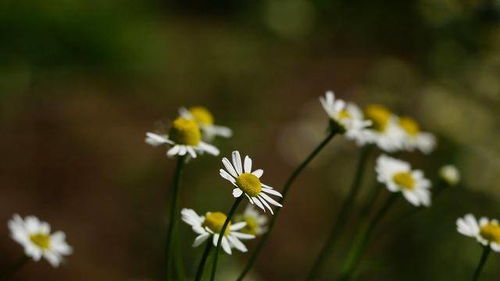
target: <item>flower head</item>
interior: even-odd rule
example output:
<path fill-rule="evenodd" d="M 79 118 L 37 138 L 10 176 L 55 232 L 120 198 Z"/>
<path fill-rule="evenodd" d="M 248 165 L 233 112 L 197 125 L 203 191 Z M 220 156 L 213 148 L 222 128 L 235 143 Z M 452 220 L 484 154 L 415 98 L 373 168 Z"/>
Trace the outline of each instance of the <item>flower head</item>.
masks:
<path fill-rule="evenodd" d="M 252 172 L 252 161 L 249 156 L 245 156 L 244 163 L 242 163 L 241 157 L 239 151 L 232 151 L 232 164 L 227 158 L 223 157 L 222 162 L 226 170 L 222 169 L 219 171 L 222 178 L 226 179 L 234 185 L 233 194 L 234 197 L 239 197 L 244 193 L 252 204 L 256 205 L 264 211 L 266 211 L 266 207 L 273 215 L 274 213 L 269 204 L 280 207 L 283 206 L 266 194 L 276 195 L 274 196 L 283 197 L 280 193 L 276 191 L 270 186 L 261 183 L 260 179 L 263 174 L 263 169 L 258 169 Z"/>
<path fill-rule="evenodd" d="M 195 121 L 180 117 L 173 121 L 168 135 L 166 134 L 146 133 L 146 137 L 145 142 L 153 146 L 157 146 L 167 144 L 172 146 L 167 152 L 167 156 L 171 157 L 176 155 L 183 156 L 187 154 L 194 158 L 198 157 L 196 152 L 201 153 L 206 152 L 213 155 L 218 155 L 219 151 L 216 147 L 202 141 L 201 131 L 198 125 Z"/>
<path fill-rule="evenodd" d="M 397 122 L 403 133 L 403 139 L 402 143 L 404 148 L 409 151 L 413 151 L 417 149 L 426 154 L 427 154 L 433 151 L 436 145 L 436 139 L 433 134 L 426 132 L 422 132 L 418 123 L 413 119 L 409 117 L 399 117 Z"/>
<path fill-rule="evenodd" d="M 453 186 L 457 185 L 460 181 L 460 173 L 457 168 L 453 165 L 446 165 L 442 167 L 441 167 L 439 171 L 439 177 L 447 184 L 451 186 Z"/>
<path fill-rule="evenodd" d="M 50 225 L 33 216 L 27 216 L 24 220 L 16 213 L 8 223 L 8 226 L 10 230 L 12 239 L 13 239 L 24 247 L 25 254 L 34 259 L 32 260 L 39 261 L 43 256 L 52 266 L 57 267 L 63 260 L 63 256 L 70 255 L 72 252 L 72 248 L 65 242 L 65 233 L 58 231 L 52 234 L 50 232 Z"/>
<path fill-rule="evenodd" d="M 199 216 L 194 210 L 185 208 L 181 211 L 182 219 L 183 221 L 191 226 L 193 231 L 198 234 L 193 244 L 193 247 L 197 247 L 211 237 L 213 237 L 212 242 L 215 247 L 217 243 L 224 224 L 227 217 L 224 213 L 218 212 L 208 212 L 203 216 Z M 247 250 L 246 246 L 240 241 L 240 239 L 244 240 L 256 238 L 254 235 L 243 233 L 239 231 L 246 226 L 246 222 L 239 222 L 234 224 L 229 223 L 223 235 L 221 245 L 225 252 L 229 254 L 233 253 L 232 252 L 231 248 L 235 248 L 242 252 L 246 252 Z"/>
<path fill-rule="evenodd" d="M 419 170 L 412 170 L 409 164 L 403 161 L 389 157 L 385 155 L 381 155 L 377 160 L 376 166 L 377 178 L 378 181 L 386 185 L 389 191 L 394 192 L 402 192 L 403 196 L 412 204 L 416 206 L 424 205 L 425 206 L 430 206 L 431 202 L 431 195 L 429 190 L 431 186 L 431 184 L 429 180 L 425 178 L 423 172 Z"/>
<path fill-rule="evenodd" d="M 498 220 L 490 219 L 483 217 L 478 222 L 475 217 L 471 214 L 467 214 L 462 218 L 457 219 L 456 223 L 458 232 L 466 236 L 473 237 L 480 243 L 485 246 L 490 246 L 495 252 L 500 252 L 500 226 Z"/>
<path fill-rule="evenodd" d="M 369 142 L 374 143 L 381 149 L 388 152 L 394 152 L 403 149 L 403 139 L 404 133 L 400 126 L 397 123 L 398 118 L 389 110 L 385 106 L 373 104 L 366 107 L 364 111 L 365 117 L 373 123 L 368 129 L 368 136 Z"/>
<path fill-rule="evenodd" d="M 232 130 L 227 127 L 216 125 L 214 123 L 214 118 L 211 112 L 206 108 L 202 106 L 196 106 L 188 108 L 183 107 L 179 109 L 179 113 L 181 117 L 191 120 L 195 121 L 200 127 L 204 135 L 205 139 L 210 140 L 216 136 L 227 137 L 232 137 Z"/>
<path fill-rule="evenodd" d="M 371 121 L 365 120 L 364 119 L 362 111 L 353 103 L 347 103 L 340 99 L 336 99 L 334 93 L 329 90 L 325 95 L 325 97 L 320 97 L 320 103 L 330 118 L 333 129 L 345 134 L 348 139 L 355 140 L 360 146 L 366 143 L 368 139 L 366 133 L 365 128 L 371 125 Z"/>
<path fill-rule="evenodd" d="M 266 232 L 267 228 L 266 223 L 267 225 L 268 218 L 264 215 L 260 214 L 253 206 L 254 205 L 248 204 L 243 214 L 236 217 L 235 221 L 242 221 L 246 223 L 245 227 L 241 229 L 241 232 L 253 235 L 260 235 Z"/>

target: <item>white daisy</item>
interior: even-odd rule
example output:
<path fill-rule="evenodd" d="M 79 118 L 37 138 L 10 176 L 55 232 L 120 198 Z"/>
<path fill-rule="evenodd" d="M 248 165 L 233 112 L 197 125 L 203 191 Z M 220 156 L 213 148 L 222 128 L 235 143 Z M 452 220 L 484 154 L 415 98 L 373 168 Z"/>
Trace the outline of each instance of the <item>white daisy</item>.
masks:
<path fill-rule="evenodd" d="M 214 155 L 218 155 L 219 151 L 216 147 L 202 141 L 200 128 L 195 121 L 180 117 L 173 121 L 173 122 L 168 135 L 164 134 L 159 134 L 147 132 L 145 142 L 153 146 L 157 146 L 167 144 L 172 146 L 167 152 L 167 156 L 171 157 L 177 155 L 182 156 L 188 154 L 193 158 L 197 158 L 197 152 L 201 154 L 205 152 Z"/>
<path fill-rule="evenodd" d="M 232 183 L 236 188 L 233 189 L 233 195 L 235 198 L 239 197 L 244 193 L 252 204 L 256 205 L 264 211 L 266 211 L 266 207 L 273 215 L 274 213 L 269 203 L 275 206 L 282 207 L 282 205 L 273 199 L 268 194 L 274 195 L 282 198 L 282 194 L 275 190 L 271 187 L 260 182 L 260 179 L 263 174 L 263 169 L 258 169 L 252 172 L 252 161 L 249 156 L 245 156 L 243 165 L 239 151 L 232 151 L 232 164 L 227 158 L 223 157 L 222 162 L 226 170 L 220 169 L 220 176 Z"/>
<path fill-rule="evenodd" d="M 179 111 L 180 116 L 184 118 L 196 121 L 204 134 L 204 137 L 208 140 L 212 140 L 215 136 L 228 137 L 232 137 L 232 130 L 227 127 L 216 125 L 214 123 L 214 118 L 210 111 L 206 108 L 201 106 L 195 106 L 188 109 L 184 107 L 180 108 Z"/>
<path fill-rule="evenodd" d="M 65 233 L 58 231 L 52 234 L 50 232 L 50 225 L 33 216 L 27 216 L 24 220 L 16 213 L 8 223 L 8 226 L 10 230 L 12 239 L 13 239 L 24 247 L 25 254 L 34 259 L 32 260 L 39 261 L 43 256 L 53 267 L 58 267 L 63 260 L 63 256 L 70 255 L 72 252 L 72 248 L 65 242 Z"/>
<path fill-rule="evenodd" d="M 261 235 L 267 231 L 267 226 L 268 218 L 260 213 L 250 204 L 248 204 L 243 214 L 236 217 L 234 221 L 241 221 L 246 222 L 246 226 L 240 230 L 241 232 L 254 235 Z"/>
<path fill-rule="evenodd" d="M 334 94 L 332 91 L 328 91 L 325 95 L 325 97 L 320 97 L 320 103 L 330 118 L 333 129 L 340 131 L 343 134 L 349 139 L 356 141 L 358 145 L 363 145 L 368 142 L 368 136 L 365 129 L 371 125 L 371 121 L 365 120 L 362 112 L 354 103 L 347 103 L 340 99 L 336 99 Z"/>
<path fill-rule="evenodd" d="M 473 237 L 480 243 L 484 246 L 490 246 L 493 251 L 500 252 L 500 225 L 497 219 L 490 219 L 483 217 L 478 222 L 475 217 L 471 214 L 467 214 L 462 218 L 457 219 L 456 223 L 458 232 L 466 236 Z"/>
<path fill-rule="evenodd" d="M 403 136 L 403 141 L 402 141 L 404 149 L 409 151 L 413 151 L 417 149 L 426 154 L 431 153 L 434 149 L 436 145 L 436 139 L 434 135 L 430 133 L 426 132 L 422 132 L 418 123 L 413 119 L 409 117 L 399 117 L 397 123 L 404 133 Z"/>
<path fill-rule="evenodd" d="M 185 208 L 181 211 L 182 219 L 184 222 L 192 226 L 193 231 L 199 235 L 194 239 L 193 247 L 197 247 L 211 237 L 213 245 L 216 246 L 219 238 L 220 233 L 227 217 L 224 213 L 218 212 L 208 212 L 203 216 L 199 216 L 194 210 Z M 246 240 L 255 238 L 255 236 L 237 231 L 247 226 L 245 222 L 241 222 L 233 224 L 229 223 L 225 231 L 221 244 L 222 247 L 227 254 L 232 254 L 232 247 L 242 252 L 247 252 L 247 248 L 239 239 Z"/>
<path fill-rule="evenodd" d="M 439 171 L 439 175 L 442 180 L 447 184 L 451 186 L 453 186 L 457 185 L 460 181 L 460 173 L 457 168 L 453 165 L 446 165 L 442 167 L 441 167 Z"/>
<path fill-rule="evenodd" d="M 394 192 L 402 192 L 403 196 L 413 205 L 418 206 L 422 205 L 426 206 L 430 206 L 431 202 L 431 194 L 430 192 L 431 182 L 425 178 L 423 172 L 419 170 L 412 170 L 409 164 L 403 161 L 392 158 L 382 154 L 377 160 L 376 166 L 377 178 L 378 181 L 386 185 L 389 191 Z"/>
<path fill-rule="evenodd" d="M 394 152 L 403 149 L 403 141 L 404 133 L 401 127 L 397 123 L 398 118 L 385 107 L 380 105 L 368 105 L 364 111 L 365 117 L 372 122 L 372 124 L 367 131 L 369 142 L 377 145 L 382 150 L 389 152 Z"/>

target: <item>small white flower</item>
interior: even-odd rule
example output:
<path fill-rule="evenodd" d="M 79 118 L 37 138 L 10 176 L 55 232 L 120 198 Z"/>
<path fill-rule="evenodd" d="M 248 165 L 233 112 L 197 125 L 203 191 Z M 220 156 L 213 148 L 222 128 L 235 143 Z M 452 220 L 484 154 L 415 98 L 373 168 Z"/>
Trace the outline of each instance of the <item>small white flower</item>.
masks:
<path fill-rule="evenodd" d="M 436 145 L 436 139 L 434 135 L 430 133 L 426 132 L 422 132 L 418 123 L 413 119 L 409 117 L 399 117 L 397 123 L 404 133 L 403 136 L 403 141 L 402 141 L 404 149 L 409 151 L 413 151 L 417 149 L 426 154 L 431 153 L 434 149 Z"/>
<path fill-rule="evenodd" d="M 466 236 L 476 238 L 477 241 L 484 246 L 490 246 L 495 252 L 500 252 L 500 226 L 498 220 L 490 219 L 483 217 L 478 222 L 475 217 L 471 214 L 467 214 L 462 218 L 457 219 L 456 223 L 458 232 Z"/>
<path fill-rule="evenodd" d="M 177 118 L 173 123 L 168 135 L 164 134 L 159 134 L 147 132 L 145 142 L 153 146 L 157 146 L 167 144 L 172 146 L 167 152 L 167 156 L 172 157 L 176 155 L 183 156 L 188 154 L 193 158 L 197 158 L 197 152 L 201 154 L 206 152 L 215 156 L 219 154 L 219 150 L 214 146 L 202 141 L 200 128 L 196 122 L 183 118 Z"/>
<path fill-rule="evenodd" d="M 194 210 L 185 208 L 181 211 L 182 219 L 185 223 L 191 225 L 193 231 L 198 234 L 193 243 L 193 247 L 197 247 L 211 237 L 213 245 L 216 246 L 221 232 L 226 219 L 226 215 L 220 212 L 208 212 L 203 216 L 199 216 Z M 239 231 L 246 226 L 245 221 L 233 224 L 229 223 L 225 231 L 221 244 L 224 251 L 228 254 L 232 254 L 232 247 L 242 252 L 247 252 L 247 248 L 239 239 L 246 240 L 255 238 L 254 235 L 243 233 Z"/>
<path fill-rule="evenodd" d="M 385 155 L 381 155 L 377 160 L 376 166 L 377 178 L 378 181 L 386 185 L 389 191 L 394 192 L 402 192 L 403 196 L 413 205 L 418 206 L 422 205 L 426 206 L 430 206 L 431 202 L 431 195 L 430 190 L 431 184 L 429 180 L 425 178 L 423 172 L 419 170 L 412 170 L 409 164 L 403 161 L 389 157 Z"/>
<path fill-rule="evenodd" d="M 235 221 L 241 221 L 246 222 L 246 226 L 240 230 L 241 232 L 254 235 L 261 235 L 267 231 L 267 226 L 268 218 L 260 213 L 250 204 L 248 204 L 243 214 L 236 217 Z"/>
<path fill-rule="evenodd" d="M 389 152 L 395 152 L 403 149 L 403 141 L 404 133 L 401 127 L 397 123 L 398 118 L 385 107 L 380 105 L 370 105 L 365 108 L 364 114 L 366 118 L 373 122 L 367 131 L 368 137 L 368 141 L 377 145 L 382 150 Z"/>
<path fill-rule="evenodd" d="M 268 194 L 274 195 L 282 198 L 282 194 L 275 190 L 271 187 L 260 182 L 260 179 L 263 174 L 263 169 L 258 169 L 252 172 L 252 161 L 249 156 L 245 156 L 243 165 L 239 151 L 232 151 L 232 164 L 227 158 L 223 157 L 222 162 L 226 170 L 220 169 L 220 176 L 232 183 L 236 188 L 233 189 L 233 195 L 235 198 L 239 197 L 244 193 L 252 204 L 255 204 L 265 212 L 266 208 L 273 214 L 274 214 L 273 210 L 269 204 L 269 203 L 275 206 L 282 207 L 282 205 L 273 199 Z"/>
<path fill-rule="evenodd" d="M 43 256 L 53 267 L 58 267 L 63 260 L 63 256 L 70 255 L 72 252 L 72 248 L 65 242 L 65 234 L 60 231 L 50 234 L 50 224 L 41 221 L 37 218 L 33 216 L 27 216 L 24 220 L 16 213 L 8 223 L 8 226 L 10 230 L 12 239 L 13 239 L 24 247 L 25 254 L 34 259 L 32 260 L 39 261 Z"/>
<path fill-rule="evenodd" d="M 354 103 L 347 103 L 340 99 L 336 99 L 334 94 L 332 91 L 328 91 L 324 97 L 319 98 L 321 104 L 333 123 L 347 138 L 355 141 L 359 145 L 363 145 L 367 143 L 369 139 L 365 129 L 371 125 L 371 121 L 365 120 L 362 112 Z"/>
<path fill-rule="evenodd" d="M 180 108 L 179 111 L 180 116 L 187 119 L 193 120 L 197 122 L 204 134 L 204 137 L 208 140 L 212 140 L 216 136 L 226 137 L 227 138 L 232 136 L 232 130 L 228 127 L 216 125 L 214 123 L 214 118 L 210 111 L 206 108 L 201 106 L 195 106 L 188 109 L 184 107 Z"/>
<path fill-rule="evenodd" d="M 446 165 L 442 167 L 441 167 L 439 171 L 439 175 L 441 179 L 451 186 L 454 186 L 458 184 L 460 180 L 460 173 L 457 168 L 453 165 Z"/>

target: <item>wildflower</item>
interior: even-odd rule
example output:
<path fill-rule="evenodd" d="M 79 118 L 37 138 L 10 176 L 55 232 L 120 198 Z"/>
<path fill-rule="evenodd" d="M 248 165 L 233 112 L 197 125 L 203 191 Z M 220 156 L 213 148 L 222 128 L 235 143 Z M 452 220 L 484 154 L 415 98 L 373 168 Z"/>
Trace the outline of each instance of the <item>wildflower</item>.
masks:
<path fill-rule="evenodd" d="M 477 241 L 484 246 L 489 246 L 493 250 L 500 253 L 500 226 L 498 220 L 494 219 L 489 219 L 484 217 L 480 218 L 479 223 L 476 219 L 472 214 L 468 214 L 461 218 L 457 219 L 456 223 L 458 232 L 466 236 L 476 238 Z"/>
<path fill-rule="evenodd" d="M 409 164 L 403 161 L 389 157 L 385 155 L 381 155 L 377 160 L 376 166 L 377 178 L 378 181 L 385 184 L 390 192 L 402 192 L 403 196 L 413 205 L 418 206 L 422 205 L 426 206 L 430 206 L 431 202 L 431 195 L 429 190 L 431 186 L 431 184 L 429 180 L 425 178 L 423 172 L 419 170 L 412 170 Z"/>
<path fill-rule="evenodd" d="M 436 145 L 436 139 L 433 134 L 426 132 L 422 132 L 418 123 L 413 119 L 409 117 L 399 117 L 397 123 L 404 133 L 402 142 L 405 149 L 411 151 L 417 149 L 426 154 L 427 154 L 433 151 Z"/>
<path fill-rule="evenodd" d="M 249 156 L 245 156 L 244 163 L 242 164 L 240 153 L 237 151 L 232 151 L 232 164 L 227 158 L 223 157 L 222 162 L 226 170 L 220 169 L 220 176 L 232 183 L 235 187 L 233 190 L 233 195 L 236 199 L 244 193 L 251 203 L 256 205 L 264 211 L 266 211 L 266 207 L 273 215 L 274 213 L 269 203 L 275 206 L 281 207 L 283 206 L 268 195 L 266 193 L 280 197 L 282 197 L 281 193 L 275 190 L 271 187 L 260 182 L 260 179 L 263 174 L 263 169 L 258 169 L 252 172 L 252 161 Z"/>
<path fill-rule="evenodd" d="M 187 119 L 194 120 L 200 127 L 204 135 L 207 140 L 212 140 L 215 136 L 228 137 L 232 137 L 232 130 L 227 127 L 216 125 L 214 123 L 214 118 L 210 111 L 206 108 L 201 106 L 195 106 L 188 109 L 184 107 L 180 108 L 179 111 L 180 116 Z"/>
<path fill-rule="evenodd" d="M 181 211 L 182 219 L 185 223 L 191 225 L 193 231 L 198 234 L 193 243 L 193 247 L 197 247 L 211 237 L 213 237 L 212 242 L 214 246 L 217 246 L 217 242 L 227 216 L 223 213 L 219 212 L 208 212 L 203 216 L 199 216 L 194 210 L 185 208 Z M 246 222 L 240 222 L 233 224 L 229 223 L 223 235 L 221 246 L 227 254 L 232 254 L 232 247 L 242 252 L 247 252 L 247 247 L 239 240 L 241 239 L 246 240 L 255 238 L 254 235 L 243 233 L 239 231 L 246 226 Z"/>
<path fill-rule="evenodd" d="M 367 140 L 366 128 L 371 125 L 371 121 L 365 120 L 362 112 L 354 103 L 347 103 L 340 99 L 335 99 L 334 92 L 328 91 L 325 95 L 325 97 L 320 97 L 320 103 L 330 118 L 332 129 L 344 134 L 348 139 L 355 140 L 360 145 L 367 143 L 368 139 Z"/>
<path fill-rule="evenodd" d="M 218 155 L 219 151 L 216 147 L 202 141 L 201 132 L 199 126 L 195 121 L 180 117 L 173 121 L 173 122 L 168 135 L 164 134 L 159 134 L 147 132 L 145 142 L 153 146 L 158 146 L 164 144 L 168 144 L 172 146 L 167 152 L 167 156 L 171 157 L 176 155 L 183 156 L 188 154 L 195 159 L 197 156 L 197 152 L 201 154 L 205 152 L 214 155 Z"/>
<path fill-rule="evenodd" d="M 454 186 L 458 184 L 460 180 L 460 173 L 457 168 L 453 165 L 446 165 L 442 167 L 441 167 L 439 171 L 439 175 L 442 180 L 447 184 L 451 186 Z"/>
<path fill-rule="evenodd" d="M 24 249 L 26 256 L 31 257 L 33 260 L 38 261 L 43 257 L 54 267 L 58 267 L 63 260 L 63 256 L 70 255 L 72 252 L 72 248 L 65 242 L 65 234 L 60 231 L 50 234 L 50 224 L 41 221 L 37 218 L 33 216 L 27 216 L 24 220 L 16 213 L 8 223 L 8 226 L 10 230 L 12 239 L 13 239 L 24 247 Z"/>
<path fill-rule="evenodd" d="M 394 152 L 403 148 L 403 140 L 404 132 L 397 123 L 398 118 L 392 112 L 382 105 L 368 105 L 364 111 L 365 117 L 372 122 L 371 126 L 367 129 L 369 142 L 374 143 L 381 149 L 388 152 Z"/>
<path fill-rule="evenodd" d="M 261 235 L 266 232 L 267 228 L 266 223 L 267 225 L 268 218 L 265 216 L 260 214 L 253 206 L 254 205 L 248 204 L 243 214 L 237 217 L 235 221 L 242 221 L 246 223 L 245 227 L 241 229 L 242 232 L 253 235 Z"/>

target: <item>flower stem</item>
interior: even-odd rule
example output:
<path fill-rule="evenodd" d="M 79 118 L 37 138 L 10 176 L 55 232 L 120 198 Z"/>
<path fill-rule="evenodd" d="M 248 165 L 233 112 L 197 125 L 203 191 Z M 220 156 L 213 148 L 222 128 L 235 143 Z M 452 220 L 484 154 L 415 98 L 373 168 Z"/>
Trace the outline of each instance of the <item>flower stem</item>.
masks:
<path fill-rule="evenodd" d="M 24 255 L 16 261 L 11 267 L 4 271 L 0 274 L 0 279 L 1 281 L 5 281 L 7 280 L 20 270 L 30 259 L 28 256 Z"/>
<path fill-rule="evenodd" d="M 185 162 L 185 156 L 178 156 L 171 189 L 170 199 L 169 222 L 166 239 L 165 250 L 165 265 L 166 271 L 165 280 L 171 280 L 172 268 L 172 244 L 177 222 L 175 218 L 178 211 L 178 204 L 179 198 L 178 194 L 179 192 L 180 180 L 182 172 Z"/>
<path fill-rule="evenodd" d="M 348 194 L 333 224 L 327 240 L 316 259 L 310 271 L 306 280 L 316 280 L 322 268 L 328 260 L 328 257 L 333 249 L 348 220 L 351 211 L 353 206 L 353 203 L 356 198 L 360 188 L 368 157 L 372 149 L 371 145 L 362 147 L 358 160 L 356 171 Z"/>
<path fill-rule="evenodd" d="M 324 140 L 310 153 L 307 157 L 293 172 L 286 182 L 283 189 L 282 193 L 283 197 L 279 201 L 282 205 L 286 198 L 286 196 L 291 186 L 295 180 L 300 174 L 304 169 L 315 157 L 330 141 L 338 132 L 334 130 L 331 130 Z M 250 270 L 255 262 L 260 252 L 268 239 L 270 234 L 279 215 L 281 208 L 275 209 L 275 214 L 271 219 L 266 233 L 262 236 L 255 249 L 242 272 L 236 281 L 242 281 L 246 275 Z"/>
<path fill-rule="evenodd" d="M 488 245 L 484 246 L 483 247 L 483 252 L 480 259 L 479 263 L 474 273 L 472 281 L 477 281 L 479 278 L 481 272 L 491 251 L 491 247 Z"/>
<path fill-rule="evenodd" d="M 376 228 L 378 224 L 383 218 L 387 212 L 396 201 L 398 197 L 398 193 L 392 193 L 387 199 L 376 215 L 373 218 L 360 233 L 360 235 L 358 236 L 354 245 L 349 251 L 348 258 L 343 270 L 340 280 L 345 281 L 350 280 L 358 265 L 362 255 L 367 246 L 372 233 Z"/>
<path fill-rule="evenodd" d="M 202 258 L 198 267 L 196 275 L 194 280 L 196 281 L 200 281 L 203 275 L 204 268 L 210 252 L 212 248 L 212 243 L 211 239 L 209 239 L 206 241 L 206 245 L 203 253 Z"/>
<path fill-rule="evenodd" d="M 211 276 L 210 280 L 213 281 L 215 280 L 219 250 L 220 250 L 222 242 L 226 229 L 229 224 L 234 213 L 244 197 L 246 196 L 242 195 L 240 197 L 236 198 L 236 199 L 229 212 L 224 223 L 219 235 L 217 243 L 215 250 L 213 263 L 212 268 Z"/>

